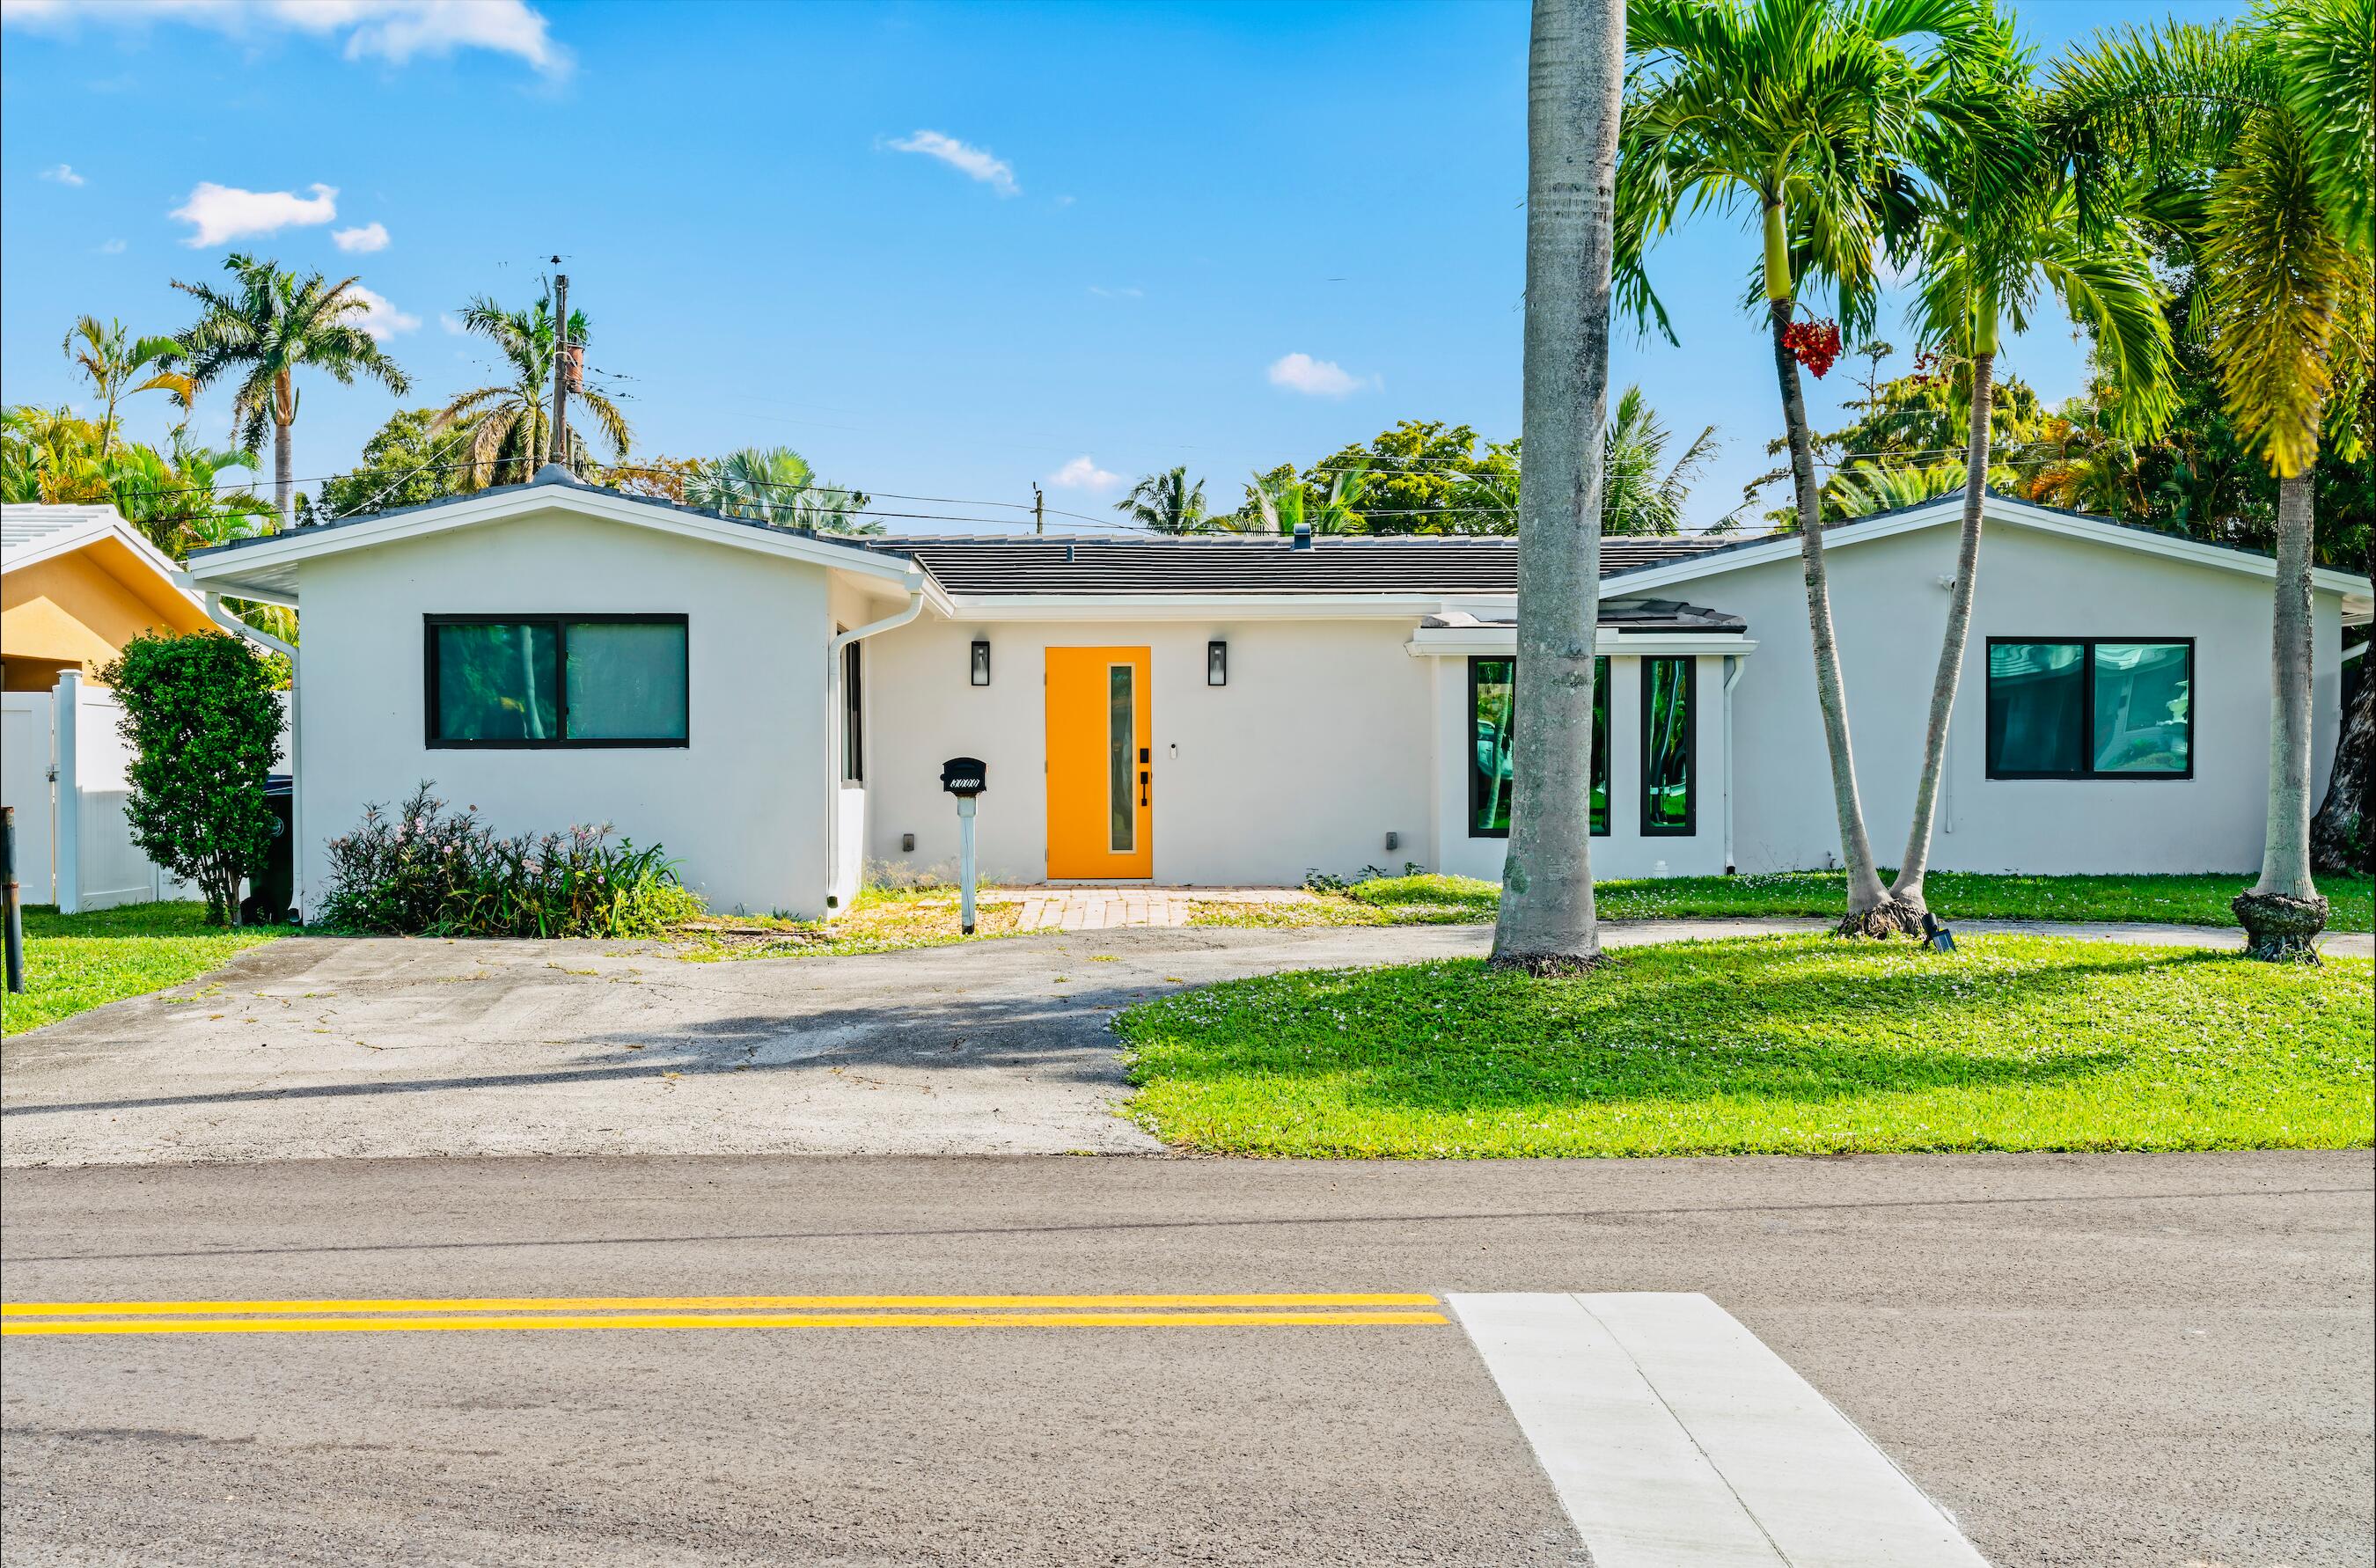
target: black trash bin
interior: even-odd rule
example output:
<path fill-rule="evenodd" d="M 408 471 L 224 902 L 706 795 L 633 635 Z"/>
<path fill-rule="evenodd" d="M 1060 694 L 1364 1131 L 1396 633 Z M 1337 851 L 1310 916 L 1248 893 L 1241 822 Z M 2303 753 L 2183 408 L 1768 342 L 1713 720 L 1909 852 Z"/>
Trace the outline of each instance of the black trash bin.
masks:
<path fill-rule="evenodd" d="M 250 877 L 250 895 L 242 907 L 242 919 L 248 923 L 280 923 L 293 919 L 293 791 L 291 775 L 270 774 L 265 783 L 266 801 L 274 817 L 273 832 L 263 864 Z"/>

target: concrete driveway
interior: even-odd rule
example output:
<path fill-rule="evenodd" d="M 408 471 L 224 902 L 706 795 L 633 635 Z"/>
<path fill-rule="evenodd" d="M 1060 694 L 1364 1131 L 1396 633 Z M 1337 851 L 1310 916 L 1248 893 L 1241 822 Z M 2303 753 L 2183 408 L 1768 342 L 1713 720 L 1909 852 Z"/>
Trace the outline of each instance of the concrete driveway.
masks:
<path fill-rule="evenodd" d="M 1163 1146 L 1111 1113 L 1127 1087 L 1107 1022 L 1119 1008 L 1170 989 L 1286 968 L 1398 962 L 1485 951 L 1489 926 L 1277 930 L 1193 928 L 1061 932 L 863 956 L 683 963 L 655 944 L 291 938 L 253 949 L 206 980 L 96 1010 L 6 1042 L 0 1093 L 0 1164 L 18 1166 L 446 1155 L 671 1155 L 1156 1152 Z M 1820 927 L 1822 921 L 1640 922 L 1604 929 L 1610 945 Z M 2235 940 L 2186 928 L 2122 927 L 2089 932 L 2155 944 Z"/>

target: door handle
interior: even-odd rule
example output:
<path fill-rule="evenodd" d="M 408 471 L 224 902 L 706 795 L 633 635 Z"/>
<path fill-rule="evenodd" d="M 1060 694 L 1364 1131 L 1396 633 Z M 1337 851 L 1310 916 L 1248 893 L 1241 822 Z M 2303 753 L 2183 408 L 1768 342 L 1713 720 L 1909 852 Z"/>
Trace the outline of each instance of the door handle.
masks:
<path fill-rule="evenodd" d="M 1146 807 L 1149 803 L 1148 795 L 1149 773 L 1146 769 L 1141 769 L 1139 777 L 1141 790 L 1140 807 Z"/>

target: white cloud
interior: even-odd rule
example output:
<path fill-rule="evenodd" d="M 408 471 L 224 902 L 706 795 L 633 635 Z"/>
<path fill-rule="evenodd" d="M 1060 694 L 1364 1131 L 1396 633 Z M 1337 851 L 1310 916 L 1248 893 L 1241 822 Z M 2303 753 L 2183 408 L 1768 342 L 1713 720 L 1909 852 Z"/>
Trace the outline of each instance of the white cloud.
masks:
<path fill-rule="evenodd" d="M 1377 385 L 1377 378 L 1354 376 L 1334 362 L 1315 359 L 1303 352 L 1291 352 L 1269 365 L 1266 376 L 1272 385 L 1310 396 L 1340 397 Z"/>
<path fill-rule="evenodd" d="M 324 224 L 335 220 L 337 188 L 319 184 L 309 186 L 313 196 L 304 198 L 289 192 L 254 192 L 201 181 L 183 206 L 168 215 L 194 225 L 194 232 L 184 243 L 193 247 L 206 247 L 244 236 L 270 234 L 285 227 Z"/>
<path fill-rule="evenodd" d="M 341 252 L 363 254 L 377 252 L 386 248 L 389 243 L 389 234 L 382 223 L 374 221 L 363 226 L 334 231 L 330 238 Z"/>
<path fill-rule="evenodd" d="M 102 243 L 98 248 L 99 254 L 109 255 L 123 254 L 126 248 L 126 242 L 120 238 L 112 238 Z"/>
<path fill-rule="evenodd" d="M 62 162 L 50 168 L 41 171 L 39 175 L 41 179 L 73 187 L 83 186 L 87 179 L 69 165 Z"/>
<path fill-rule="evenodd" d="M 384 340 L 391 335 L 417 329 L 422 324 L 421 318 L 398 309 L 386 297 L 360 285 L 350 285 L 348 294 L 362 303 L 364 310 L 350 319 L 375 339 Z"/>
<path fill-rule="evenodd" d="M 324 40 L 343 39 L 343 53 L 350 61 L 376 56 L 398 66 L 420 55 L 442 57 L 474 49 L 517 57 L 546 76 L 564 76 L 572 65 L 569 53 L 551 38 L 548 20 L 521 0 L 0 0 L 0 23 L 55 33 L 70 31 L 82 21 L 130 29 L 168 21 L 197 26 L 240 39 L 284 30 Z"/>
<path fill-rule="evenodd" d="M 892 140 L 888 145 L 896 150 L 921 154 L 944 162 L 976 181 L 992 185 L 1001 196 L 1014 196 L 1021 192 L 1011 166 L 988 151 L 933 130 L 919 130 L 909 137 Z"/>
<path fill-rule="evenodd" d="M 1063 488 L 1098 491 L 1109 489 L 1121 482 L 1121 475 L 1098 468 L 1089 455 L 1083 455 L 1071 460 L 1047 478 L 1047 483 Z"/>

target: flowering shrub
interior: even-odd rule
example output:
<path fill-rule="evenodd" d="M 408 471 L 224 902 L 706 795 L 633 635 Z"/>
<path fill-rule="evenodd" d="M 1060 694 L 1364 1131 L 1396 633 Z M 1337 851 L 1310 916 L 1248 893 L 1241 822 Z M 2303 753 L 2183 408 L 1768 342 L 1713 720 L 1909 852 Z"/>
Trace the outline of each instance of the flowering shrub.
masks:
<path fill-rule="evenodd" d="M 1841 352 L 1842 338 L 1836 322 L 1829 320 L 1794 321 L 1785 327 L 1783 343 L 1800 363 L 1819 380 L 1825 375 Z"/>
<path fill-rule="evenodd" d="M 330 841 L 331 872 L 322 908 L 326 922 L 339 929 L 397 934 L 618 938 L 655 934 L 702 909 L 698 897 L 683 887 L 658 845 L 639 849 L 624 837 L 613 844 L 609 826 L 572 826 L 567 832 L 500 837 L 478 817 L 475 807 L 454 813 L 424 783 L 391 814 L 369 805 L 358 828 Z"/>

